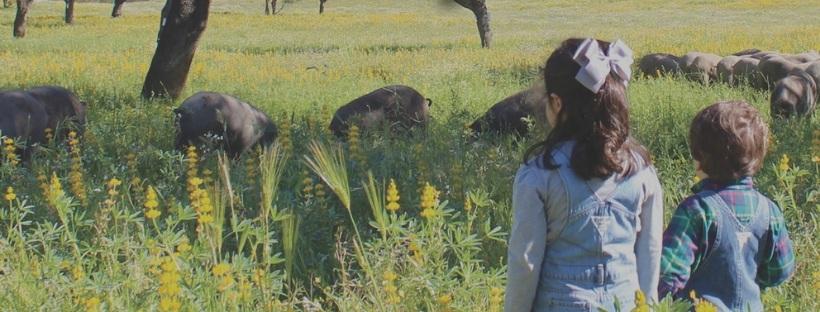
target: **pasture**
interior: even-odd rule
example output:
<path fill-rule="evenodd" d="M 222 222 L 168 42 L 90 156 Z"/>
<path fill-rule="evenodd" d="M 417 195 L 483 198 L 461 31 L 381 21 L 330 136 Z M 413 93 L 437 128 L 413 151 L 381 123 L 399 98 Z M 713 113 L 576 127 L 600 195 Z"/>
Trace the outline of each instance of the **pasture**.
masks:
<path fill-rule="evenodd" d="M 494 38 L 492 49 L 481 49 L 474 19 L 470 11 L 431 0 L 328 0 L 325 14 L 318 16 L 318 1 L 287 2 L 280 14 L 265 17 L 263 1 L 213 0 L 208 26 L 199 44 L 183 98 L 174 102 L 146 102 L 138 96 L 154 51 L 163 1 L 126 3 L 122 18 L 110 19 L 111 3 L 77 3 L 75 25 L 63 25 L 63 1 L 37 1 L 30 12 L 26 39 L 12 39 L 13 7 L 0 10 L 0 90 L 55 83 L 73 90 L 90 105 L 86 134 L 73 144 L 56 140 L 41 149 L 29 164 L 16 164 L 3 153 L 0 180 L 0 310 L 200 311 L 501 311 L 505 281 L 506 233 L 510 230 L 511 182 L 525 151 L 540 135 L 517 141 L 505 137 L 470 141 L 464 127 L 496 102 L 528 86 L 553 47 L 569 36 L 592 36 L 606 40 L 622 39 L 640 56 L 646 53 L 703 51 L 725 55 L 748 48 L 793 53 L 820 49 L 820 3 L 806 0 L 669 1 L 651 0 L 595 1 L 547 1 L 489 0 Z M 755 178 L 758 188 L 781 205 L 796 247 L 797 272 L 788 283 L 765 292 L 766 310 L 820 311 L 820 120 L 815 117 L 772 123 L 773 143 L 762 172 Z M 629 85 L 633 134 L 651 151 L 664 189 L 666 218 L 689 192 L 694 173 L 686 141 L 690 120 L 700 108 L 722 99 L 745 99 L 769 118 L 769 93 L 745 87 L 704 85 L 676 77 L 649 79 L 637 77 Z M 174 152 L 173 109 L 186 97 L 201 90 L 229 93 L 266 111 L 280 128 L 279 148 L 269 153 L 248 155 L 238 162 L 220 162 L 215 152 Z M 340 145 L 326 130 L 334 109 L 365 93 L 388 84 L 409 84 L 432 100 L 433 125 L 409 139 L 367 132 Z M 398 211 L 387 210 L 388 197 L 391 179 L 400 198 Z M 659 311 L 685 311 L 689 305 L 666 300 L 656 307 Z M 344 166 L 322 165 L 335 152 L 321 152 L 340 148 Z M 214 221 L 202 222 L 203 205 L 211 209 Z M 332 178 L 324 184 L 308 163 Z"/>

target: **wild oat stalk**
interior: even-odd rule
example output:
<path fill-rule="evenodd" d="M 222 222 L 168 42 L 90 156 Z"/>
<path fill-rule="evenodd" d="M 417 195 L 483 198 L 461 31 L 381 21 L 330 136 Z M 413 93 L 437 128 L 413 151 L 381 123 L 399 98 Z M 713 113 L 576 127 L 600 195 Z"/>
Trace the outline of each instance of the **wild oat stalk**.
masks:
<path fill-rule="evenodd" d="M 331 148 L 330 150 L 320 143 L 313 141 L 309 145 L 312 156 L 304 155 L 304 161 L 334 192 L 347 210 L 351 222 L 356 236 L 353 242 L 357 257 L 367 277 L 369 277 L 373 285 L 378 285 L 372 271 L 369 263 L 363 253 L 362 239 L 354 218 L 352 214 L 350 202 L 351 200 L 349 183 L 345 160 L 342 148 L 338 146 Z M 374 296 L 378 304 L 381 306 L 381 298 L 378 296 Z"/>
<path fill-rule="evenodd" d="M 338 146 L 329 151 L 325 146 L 313 140 L 308 146 L 313 158 L 305 155 L 304 160 L 309 167 L 330 187 L 337 196 L 349 213 L 351 208 L 350 203 L 350 190 L 343 150 Z"/>
<path fill-rule="evenodd" d="M 374 216 L 375 222 L 374 227 L 378 229 L 383 239 L 387 240 L 387 219 L 385 211 L 385 195 L 384 187 L 379 188 L 376 183 L 372 172 L 368 170 L 368 182 L 362 181 L 362 185 Z"/>
<path fill-rule="evenodd" d="M 295 248 L 297 244 L 299 235 L 299 220 L 297 214 L 290 212 L 281 220 L 282 232 L 282 241 L 285 260 L 285 267 L 286 277 L 289 281 L 293 281 L 293 266 L 295 262 Z"/>
<path fill-rule="evenodd" d="M 275 144 L 270 147 L 266 148 L 260 156 L 260 164 L 261 210 L 260 216 L 263 227 L 262 231 L 263 239 L 263 251 L 264 265 L 267 270 L 272 263 L 271 246 L 270 223 L 271 219 L 277 218 L 277 212 L 274 207 L 274 203 L 278 193 L 278 186 L 284 171 L 287 158 L 286 152 L 281 148 L 279 144 Z"/>
<path fill-rule="evenodd" d="M 278 143 L 264 149 L 260 156 L 261 190 L 261 209 L 264 216 L 270 216 L 273 209 L 273 204 L 278 194 L 278 185 L 284 172 L 287 156 L 285 152 Z"/>

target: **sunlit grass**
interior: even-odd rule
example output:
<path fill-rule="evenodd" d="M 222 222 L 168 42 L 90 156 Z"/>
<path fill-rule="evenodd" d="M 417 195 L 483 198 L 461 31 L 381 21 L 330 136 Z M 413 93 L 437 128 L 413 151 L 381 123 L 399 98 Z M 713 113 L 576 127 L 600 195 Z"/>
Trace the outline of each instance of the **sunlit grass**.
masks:
<path fill-rule="evenodd" d="M 110 4 L 78 3 L 75 26 L 62 25 L 62 1 L 34 3 L 26 39 L 11 39 L 12 9 L 0 9 L 0 69 L 0 90 L 55 83 L 75 90 L 90 106 L 89 126 L 73 157 L 65 142 L 53 142 L 26 167 L 0 160 L 0 191 L 13 186 L 14 199 L 0 202 L 0 288 L 0 303 L 15 310 L 75 310 L 93 306 L 108 310 L 151 310 L 178 297 L 183 310 L 307 310 L 317 306 L 329 311 L 498 310 L 504 286 L 505 233 L 510 229 L 511 182 L 525 148 L 536 139 L 470 142 L 462 128 L 495 102 L 529 85 L 552 48 L 565 37 L 590 35 L 608 39 L 623 38 L 639 55 L 650 52 L 684 53 L 695 50 L 726 54 L 749 48 L 795 52 L 820 48 L 820 5 L 813 1 L 742 0 L 734 1 L 526 1 L 490 1 L 495 47 L 481 50 L 470 11 L 433 1 L 333 0 L 322 17 L 314 1 L 289 2 L 279 16 L 264 16 L 262 2 L 216 0 L 183 96 L 202 90 L 230 93 L 263 109 L 280 126 L 281 144 L 232 164 L 210 152 L 192 157 L 173 151 L 173 102 L 144 103 L 138 95 L 154 49 L 162 1 L 126 3 L 123 18 L 109 19 Z M 759 189 L 782 204 L 797 250 L 798 272 L 788 284 L 768 291 L 763 298 L 768 306 L 782 305 L 785 311 L 817 310 L 818 262 L 820 195 L 820 126 L 816 118 L 772 123 L 775 144 L 757 181 Z M 673 78 L 633 80 L 629 87 L 633 132 L 652 152 L 664 189 L 667 216 L 687 194 L 693 174 L 686 141 L 690 120 L 699 109 L 718 100 L 744 99 L 768 115 L 768 93 L 743 87 L 708 86 Z M 338 146 L 325 129 L 335 108 L 378 87 L 394 83 L 409 84 L 434 101 L 432 126 L 408 138 L 362 132 L 352 154 L 348 142 Z M 205 194 L 221 222 L 198 231 L 196 200 L 190 199 L 186 175 L 192 169 L 203 181 L 198 194 Z M 84 204 L 71 189 L 72 167 L 79 159 L 82 187 L 87 198 Z M 395 188 L 396 202 L 385 197 L 386 182 L 393 178 Z M 111 195 L 108 184 L 114 177 L 125 182 Z M 687 309 L 664 302 L 659 311 Z M 790 158 L 788 169 L 779 165 L 785 154 Z M 422 193 L 428 182 L 435 193 Z"/>

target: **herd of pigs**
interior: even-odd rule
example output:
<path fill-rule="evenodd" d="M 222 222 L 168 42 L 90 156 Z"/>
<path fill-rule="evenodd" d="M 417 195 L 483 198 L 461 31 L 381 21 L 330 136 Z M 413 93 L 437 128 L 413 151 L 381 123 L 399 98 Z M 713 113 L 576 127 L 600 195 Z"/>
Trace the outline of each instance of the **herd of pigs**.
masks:
<path fill-rule="evenodd" d="M 637 65 L 644 76 L 681 75 L 705 83 L 721 82 L 736 85 L 744 83 L 757 88 L 771 90 L 771 113 L 776 117 L 812 115 L 818 99 L 818 85 L 820 81 L 820 54 L 813 52 L 790 55 L 751 49 L 723 57 L 708 53 L 692 52 L 680 57 L 671 54 L 657 53 L 644 56 Z M 174 111 L 177 130 L 175 146 L 179 150 L 190 144 L 198 145 L 216 137 L 221 139 L 221 147 L 230 156 L 236 158 L 257 144 L 268 145 L 276 140 L 277 127 L 266 114 L 249 104 L 229 95 L 211 92 L 198 92 L 187 99 Z M 86 122 L 86 104 L 71 91 L 57 86 L 44 86 L 27 89 L 0 92 L 0 135 L 22 142 L 18 151 L 24 160 L 29 157 L 32 146 L 45 142 L 48 129 L 64 129 L 54 133 L 60 137 L 72 130 L 81 134 Z M 393 85 L 380 88 L 351 101 L 337 110 L 328 127 L 337 137 L 344 138 L 352 124 L 363 130 L 387 127 L 392 131 L 400 132 L 429 123 L 431 101 L 409 86 Z M 486 113 L 468 127 L 476 133 L 488 132 L 503 135 L 527 135 L 532 120 L 539 125 L 545 124 L 546 90 L 543 79 L 536 79 L 532 86 L 506 98 L 492 106 Z"/>
<path fill-rule="evenodd" d="M 745 84 L 758 89 L 771 91 L 770 108 L 772 115 L 776 117 L 786 117 L 812 114 L 817 104 L 820 81 L 820 53 L 813 51 L 797 54 L 785 54 L 755 49 L 749 49 L 723 57 L 714 54 L 698 52 L 691 52 L 679 57 L 671 54 L 661 53 L 650 54 L 643 57 L 638 64 L 639 69 L 647 76 L 674 75 L 681 75 L 703 83 L 724 83 L 735 86 Z"/>

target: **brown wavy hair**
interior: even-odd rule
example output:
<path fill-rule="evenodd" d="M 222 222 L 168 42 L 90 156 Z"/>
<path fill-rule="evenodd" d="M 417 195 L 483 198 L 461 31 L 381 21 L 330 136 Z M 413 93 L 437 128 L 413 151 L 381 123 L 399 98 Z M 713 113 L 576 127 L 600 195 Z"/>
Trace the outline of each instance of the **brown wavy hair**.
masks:
<path fill-rule="evenodd" d="M 690 151 L 694 159 L 700 163 L 701 170 L 712 179 L 723 182 L 735 180 L 742 177 L 755 175 L 762 166 L 768 147 L 769 130 L 766 123 L 754 107 L 743 101 L 722 101 L 714 104 L 700 111 L 692 121 L 689 134 L 690 146 Z"/>
<path fill-rule="evenodd" d="M 597 177 L 604 178 L 616 173 L 629 176 L 644 166 L 652 165 L 648 151 L 630 136 L 628 103 L 625 83 L 613 72 L 607 76 L 605 82 L 598 92 L 593 93 L 574 78 L 582 67 L 572 59 L 574 54 L 584 39 L 572 38 L 564 41 L 551 55 L 547 60 L 543 72 L 547 94 L 555 94 L 562 99 L 562 110 L 558 113 L 556 123 L 545 140 L 529 148 L 525 154 L 524 163 L 528 162 L 532 156 L 541 154 L 538 164 L 549 169 L 554 169 L 558 167 L 553 161 L 551 155 L 553 150 L 558 144 L 572 140 L 577 141 L 571 156 L 570 166 L 577 175 L 586 180 Z M 610 42 L 597 40 L 603 52 L 609 50 Z"/>

